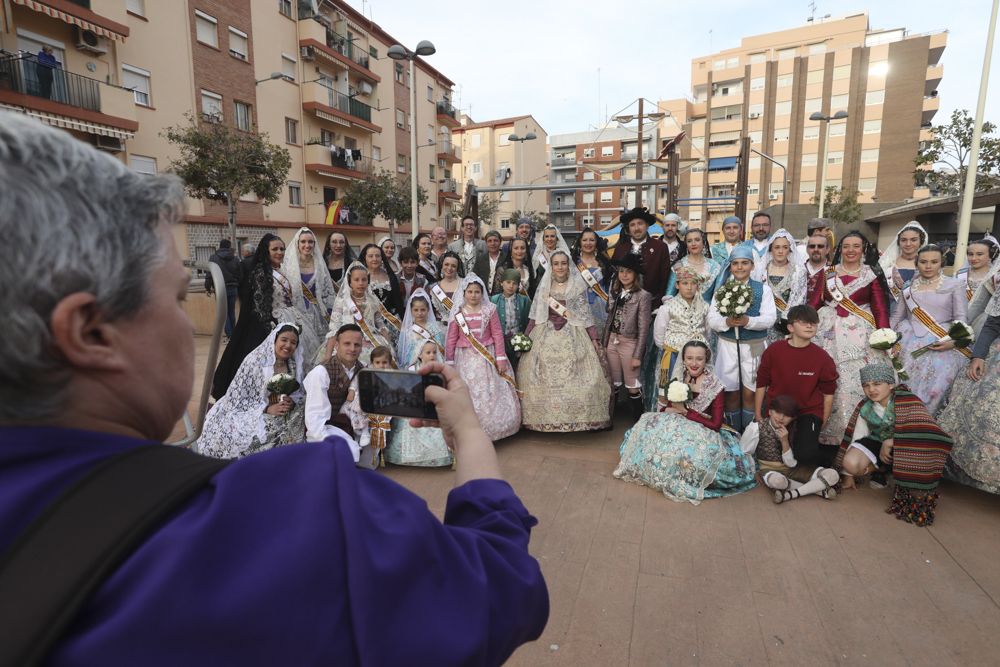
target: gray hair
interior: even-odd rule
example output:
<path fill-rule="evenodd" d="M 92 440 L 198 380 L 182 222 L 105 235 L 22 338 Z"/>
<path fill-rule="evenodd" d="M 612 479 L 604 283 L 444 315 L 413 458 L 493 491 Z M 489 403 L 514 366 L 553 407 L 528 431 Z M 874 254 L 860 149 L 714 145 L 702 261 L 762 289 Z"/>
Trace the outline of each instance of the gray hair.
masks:
<path fill-rule="evenodd" d="M 0 312 L 5 313 L 5 343 L 0 350 L 0 422 L 31 422 L 52 418 L 64 409 L 71 370 L 51 346 L 50 317 L 58 302 L 73 292 L 90 292 L 109 319 L 127 318 L 140 310 L 147 299 L 150 273 L 160 264 L 165 250 L 157 232 L 161 223 L 177 222 L 184 213 L 184 190 L 176 176 L 144 176 L 66 133 L 19 114 L 0 112 L 0 183 L 4 183 L 0 204 L 0 231 L 9 251 L 0 266 Z"/>

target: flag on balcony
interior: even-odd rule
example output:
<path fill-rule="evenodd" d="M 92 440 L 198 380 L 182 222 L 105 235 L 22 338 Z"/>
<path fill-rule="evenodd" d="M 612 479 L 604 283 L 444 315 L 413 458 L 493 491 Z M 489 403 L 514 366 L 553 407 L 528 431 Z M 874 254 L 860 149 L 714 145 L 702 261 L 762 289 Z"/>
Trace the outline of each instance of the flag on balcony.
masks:
<path fill-rule="evenodd" d="M 343 204 L 338 200 L 334 200 L 329 203 L 326 213 L 324 224 L 327 225 L 339 224 L 339 214 Z"/>

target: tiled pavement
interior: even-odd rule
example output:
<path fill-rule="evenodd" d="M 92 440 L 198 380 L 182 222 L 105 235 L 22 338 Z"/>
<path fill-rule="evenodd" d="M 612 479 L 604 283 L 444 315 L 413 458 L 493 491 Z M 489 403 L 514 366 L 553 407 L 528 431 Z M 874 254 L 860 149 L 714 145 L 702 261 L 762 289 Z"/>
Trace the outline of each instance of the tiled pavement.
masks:
<path fill-rule="evenodd" d="M 504 474 L 540 523 L 532 533 L 531 551 L 540 560 L 550 590 L 551 614 L 543 637 L 515 652 L 510 665 L 752 665 L 757 664 L 1000 665 L 1000 498 L 952 484 L 944 485 L 936 525 L 921 530 L 886 515 L 887 492 L 861 488 L 828 502 L 813 496 L 776 507 L 763 489 L 694 506 L 673 502 L 652 491 L 611 477 L 625 423 L 609 433 L 570 435 L 522 433 L 496 445 Z M 389 467 L 386 474 L 419 494 L 440 517 L 453 479 L 452 471 Z M 199 368 L 203 367 L 207 339 L 199 339 Z"/>

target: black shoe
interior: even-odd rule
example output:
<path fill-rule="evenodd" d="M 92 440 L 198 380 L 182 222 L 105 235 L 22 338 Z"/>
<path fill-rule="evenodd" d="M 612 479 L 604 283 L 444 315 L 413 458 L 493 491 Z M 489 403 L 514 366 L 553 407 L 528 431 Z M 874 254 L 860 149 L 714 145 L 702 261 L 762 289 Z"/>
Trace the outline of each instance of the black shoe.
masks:
<path fill-rule="evenodd" d="M 644 412 L 644 403 L 642 395 L 640 394 L 635 396 L 629 395 L 629 401 L 632 411 L 633 422 L 637 422 L 642 416 Z"/>

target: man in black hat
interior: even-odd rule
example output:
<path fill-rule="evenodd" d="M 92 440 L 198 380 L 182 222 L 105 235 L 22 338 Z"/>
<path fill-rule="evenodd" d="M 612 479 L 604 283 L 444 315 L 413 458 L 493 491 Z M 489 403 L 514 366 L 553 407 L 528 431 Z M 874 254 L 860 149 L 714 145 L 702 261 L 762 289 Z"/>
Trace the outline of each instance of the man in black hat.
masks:
<path fill-rule="evenodd" d="M 622 232 L 614 249 L 613 262 L 619 262 L 628 254 L 634 254 L 639 257 L 643 271 L 643 288 L 652 295 L 654 308 L 659 306 L 659 300 L 664 296 L 670 273 L 670 264 L 669 249 L 658 239 L 651 238 L 648 233 L 649 226 L 656 223 L 656 217 L 644 207 L 632 209 L 621 216 Z"/>

